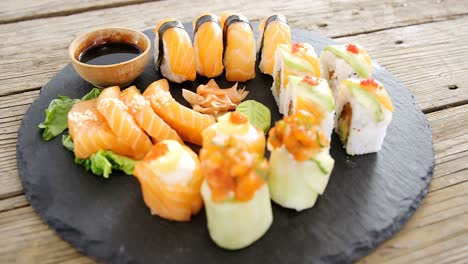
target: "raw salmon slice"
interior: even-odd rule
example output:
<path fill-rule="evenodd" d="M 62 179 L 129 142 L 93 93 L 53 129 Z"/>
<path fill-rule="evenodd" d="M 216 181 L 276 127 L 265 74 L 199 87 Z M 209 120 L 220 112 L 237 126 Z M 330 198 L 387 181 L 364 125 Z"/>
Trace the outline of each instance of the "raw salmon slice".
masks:
<path fill-rule="evenodd" d="M 174 129 L 175 129 L 182 138 L 184 140 L 201 146 L 202 142 L 202 131 L 207 127 L 216 122 L 213 116 L 196 112 L 178 103 L 171 95 L 169 91 L 169 85 L 166 79 L 162 79 L 152 83 L 144 92 L 143 95 L 150 103 L 156 113 L 168 124 Z"/>
<path fill-rule="evenodd" d="M 74 152 L 76 157 L 84 159 L 89 157 L 101 149 L 106 150 L 112 150 L 113 152 L 135 158 L 134 152 L 130 146 L 120 139 L 114 134 L 104 118 L 97 109 L 97 103 L 95 99 L 92 100 L 82 101 L 75 104 L 68 114 L 68 126 L 70 135 L 74 143 Z"/>
<path fill-rule="evenodd" d="M 167 139 L 172 139 L 177 141 L 183 143 L 182 139 L 179 136 L 175 130 L 174 130 L 167 124 L 155 113 L 148 100 L 145 99 L 135 85 L 128 88 L 122 91 L 120 98 L 127 107 L 129 112 L 133 115 L 139 126 L 149 134 L 152 138 L 154 143 Z"/>
<path fill-rule="evenodd" d="M 103 115 L 112 131 L 119 137 L 130 145 L 133 150 L 135 151 L 137 160 L 142 158 L 152 149 L 152 143 L 148 136 L 138 125 L 131 114 L 127 110 L 127 108 L 123 102 L 119 99 L 121 92 L 119 86 L 114 86 L 105 89 L 102 91 L 97 100 L 97 110 Z"/>
<path fill-rule="evenodd" d="M 200 192 L 200 187 L 203 180 L 198 157 L 193 151 L 186 146 L 170 140 L 166 140 L 156 144 L 143 161 L 138 162 L 135 166 L 134 173 L 140 183 L 145 203 L 150 209 L 152 214 L 155 214 L 167 219 L 178 221 L 189 221 L 192 215 L 200 211 L 203 204 Z M 176 182 L 175 178 L 180 177 L 181 173 L 189 173 L 187 181 L 181 182 Z M 187 165 L 188 160 L 181 157 L 188 154 L 185 158 L 192 159 L 193 170 L 187 170 L 187 168 L 181 168 Z M 167 144 L 173 145 L 177 143 L 176 149 L 168 149 Z M 167 175 L 158 175 L 157 171 L 161 170 Z M 171 178 L 174 182 L 168 183 L 167 177 Z M 163 155 L 165 158 L 159 160 Z"/>
<path fill-rule="evenodd" d="M 202 15 L 195 20 L 193 25 L 195 34 L 193 43 L 195 54 L 197 68 L 197 72 L 201 75 L 211 78 L 221 75 L 224 69 L 223 62 L 223 32 L 219 20 L 216 15 L 207 13 Z M 199 22 L 204 21 L 206 22 Z"/>

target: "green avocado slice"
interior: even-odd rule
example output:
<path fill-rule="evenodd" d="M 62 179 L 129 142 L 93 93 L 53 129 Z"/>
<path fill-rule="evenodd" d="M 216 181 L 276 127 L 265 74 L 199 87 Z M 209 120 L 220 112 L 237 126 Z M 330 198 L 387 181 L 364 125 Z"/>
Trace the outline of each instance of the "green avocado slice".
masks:
<path fill-rule="evenodd" d="M 353 83 L 348 83 L 347 86 L 350 91 L 360 104 L 370 112 L 373 116 L 375 121 L 377 122 L 381 122 L 384 118 L 384 114 L 380 103 L 374 95 L 367 91 L 363 89 L 358 85 Z"/>
<path fill-rule="evenodd" d="M 347 61 L 360 77 L 365 78 L 369 78 L 371 74 L 371 71 L 365 61 L 361 59 L 357 56 L 351 54 L 345 50 L 342 50 L 337 47 L 339 46 L 331 45 L 324 48 L 324 51 L 328 51 L 331 52 L 337 56 Z"/>

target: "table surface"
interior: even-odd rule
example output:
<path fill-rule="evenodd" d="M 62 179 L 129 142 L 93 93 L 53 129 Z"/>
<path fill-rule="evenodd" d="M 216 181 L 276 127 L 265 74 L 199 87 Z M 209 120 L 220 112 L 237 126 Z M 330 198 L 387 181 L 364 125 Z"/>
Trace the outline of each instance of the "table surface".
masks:
<path fill-rule="evenodd" d="M 263 16 L 278 12 L 285 14 L 289 19 L 291 26 L 318 32 L 341 43 L 356 42 L 365 46 L 372 57 L 396 76 L 410 89 L 428 120 L 432 129 L 435 154 L 435 170 L 430 189 L 420 208 L 399 233 L 381 245 L 359 263 L 466 263 L 468 259 L 468 47 L 468 0 L 444 0 L 382 1 L 370 0 L 348 1 L 344 0 L 324 1 L 291 0 L 278 2 L 265 0 L 247 1 L 218 1 L 211 3 L 199 0 L 189 1 L 103 0 L 72 0 L 68 1 L 50 0 L 35 1 L 25 0 L 2 0 L 0 4 L 0 123 L 0 254 L 0 263 L 95 263 L 95 261 L 81 254 L 61 239 L 43 223 L 26 200 L 18 175 L 16 160 L 17 131 L 24 114 L 34 99 L 38 97 L 41 87 L 68 63 L 67 48 L 74 37 L 96 27 L 123 26 L 141 30 L 152 28 L 161 18 L 174 17 L 182 21 L 190 21 L 202 12 L 208 11 L 216 13 L 232 10 L 241 12 L 254 21 L 260 20 Z"/>

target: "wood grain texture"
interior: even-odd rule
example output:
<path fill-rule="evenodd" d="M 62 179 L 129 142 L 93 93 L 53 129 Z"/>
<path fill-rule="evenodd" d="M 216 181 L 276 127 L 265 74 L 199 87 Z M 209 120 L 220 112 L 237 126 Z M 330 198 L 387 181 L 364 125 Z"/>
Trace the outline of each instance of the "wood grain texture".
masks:
<path fill-rule="evenodd" d="M 100 10 L 67 16 L 33 20 L 10 24 L 0 25 L 0 37 L 3 41 L 0 45 L 0 78 L 1 84 L 0 95 L 38 88 L 45 84 L 56 72 L 68 63 L 67 52 L 68 45 L 74 37 L 93 28 L 109 26 L 123 26 L 141 30 L 152 27 L 161 19 L 167 16 L 175 17 L 183 21 L 192 21 L 198 14 L 207 10 L 207 5 L 204 0 L 190 1 L 190 9 L 186 2 L 155 2 Z M 369 0 L 353 1 L 314 1 L 310 4 L 304 5 L 302 0 L 275 2 L 264 0 L 257 1 L 237 1 L 227 2 L 221 1 L 210 4 L 209 11 L 217 13 L 228 10 L 236 10 L 242 12 L 252 20 L 259 20 L 265 15 L 277 12 L 281 12 L 290 18 L 290 24 L 294 27 L 317 31 L 327 36 L 332 37 L 378 31 L 382 29 L 449 19 L 468 13 L 468 7 L 460 1 L 454 0 L 428 2 L 423 0 L 411 1 L 398 1 L 390 3 Z"/>
<path fill-rule="evenodd" d="M 36 1 L 26 0 L 18 0 L 14 1 L 0 1 L 0 24 L 9 23 L 26 20 L 50 17 L 57 16 L 61 16 L 88 11 L 127 5 L 148 2 L 148 0 L 100 0 L 96 1 L 92 0 L 67 0 L 69 1 L 51 0 Z"/>
<path fill-rule="evenodd" d="M 360 263 L 432 263 L 433 258 L 443 263 L 454 263 L 457 259 L 465 257 L 468 240 L 468 205 L 466 201 L 468 194 L 468 141 L 463 132 L 468 130 L 468 104 L 426 115 L 433 129 L 433 138 L 436 155 L 436 164 L 434 176 L 430 191 L 423 203 L 409 222 L 398 235 L 383 244 L 372 254 L 360 261 Z M 5 235 L 0 237 L 0 263 L 11 261 L 20 258 L 26 247 L 30 258 L 44 259 L 48 263 L 59 263 L 63 260 L 72 260 L 78 263 L 88 263 L 90 259 L 84 257 L 80 258 L 78 253 L 55 235 L 39 218 L 30 206 L 22 208 L 0 213 L 0 233 Z M 446 178 L 443 184 L 436 180 Z M 464 158 L 453 158 L 455 154 Z"/>

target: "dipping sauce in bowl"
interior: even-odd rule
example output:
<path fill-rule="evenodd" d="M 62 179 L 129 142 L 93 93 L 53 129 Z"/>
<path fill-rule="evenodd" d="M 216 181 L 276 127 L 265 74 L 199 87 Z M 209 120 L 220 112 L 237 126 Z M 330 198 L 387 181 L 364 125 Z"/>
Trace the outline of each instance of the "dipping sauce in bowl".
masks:
<path fill-rule="evenodd" d="M 142 53 L 141 49 L 137 46 L 132 44 L 117 42 L 105 42 L 107 43 L 97 44 L 89 47 L 81 53 L 78 57 L 79 61 L 87 64 L 98 65 L 103 65 L 114 64 L 124 62 L 135 58 Z"/>
<path fill-rule="evenodd" d="M 95 86 L 101 88 L 112 86 L 119 86 L 124 87 L 130 84 L 143 72 L 149 61 L 151 45 L 149 38 L 141 32 L 126 28 L 104 28 L 91 31 L 78 37 L 70 44 L 69 51 L 69 56 L 74 68 L 81 77 Z"/>

